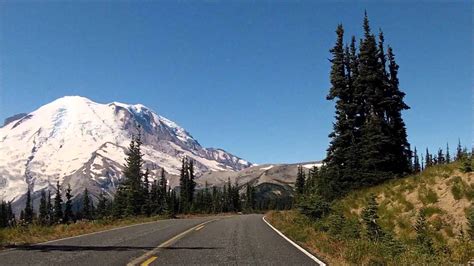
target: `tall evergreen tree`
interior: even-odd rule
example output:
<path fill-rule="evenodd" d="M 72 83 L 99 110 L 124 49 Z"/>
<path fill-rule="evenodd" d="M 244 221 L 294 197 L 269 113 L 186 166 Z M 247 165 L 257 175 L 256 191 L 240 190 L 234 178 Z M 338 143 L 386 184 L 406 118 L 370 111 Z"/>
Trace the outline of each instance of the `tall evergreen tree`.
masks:
<path fill-rule="evenodd" d="M 63 222 L 66 223 L 73 221 L 74 217 L 74 214 L 72 208 L 72 196 L 71 191 L 72 191 L 70 186 L 68 183 L 68 187 L 66 191 L 65 198 L 66 196 L 65 208 L 64 213 Z"/>
<path fill-rule="evenodd" d="M 421 170 L 420 162 L 419 159 L 416 147 L 415 146 L 414 155 L 414 159 L 413 170 L 415 173 L 419 173 Z"/>
<path fill-rule="evenodd" d="M 426 153 L 425 157 L 426 155 L 425 162 L 425 168 L 427 168 L 433 165 L 432 156 L 429 152 L 428 148 L 426 148 L 426 152 L 425 155 Z"/>
<path fill-rule="evenodd" d="M 445 160 L 443 152 L 441 148 L 438 151 L 438 157 L 437 155 L 438 163 L 439 164 L 444 164 L 445 162 Z"/>
<path fill-rule="evenodd" d="M 389 74 L 389 85 L 387 89 L 386 99 L 387 105 L 386 112 L 386 116 L 389 126 L 389 130 L 391 137 L 391 142 L 390 140 L 394 161 L 392 167 L 392 171 L 398 174 L 410 173 L 410 167 L 411 155 L 410 146 L 407 139 L 406 127 L 402 117 L 402 111 L 410 109 L 409 107 L 404 101 L 405 94 L 399 88 L 398 71 L 399 67 L 395 60 L 393 49 L 389 46 L 387 51 Z"/>
<path fill-rule="evenodd" d="M 82 217 L 86 219 L 91 220 L 93 219 L 93 211 L 92 213 L 93 208 L 93 204 L 91 199 L 87 188 L 85 188 L 84 191 L 82 201 L 82 207 L 81 214 L 82 212 Z"/>
<path fill-rule="evenodd" d="M 446 147 L 446 162 L 447 164 L 451 163 L 451 158 L 449 150 L 449 145 L 447 142 Z"/>
<path fill-rule="evenodd" d="M 106 218 L 109 214 L 108 203 L 107 197 L 106 199 L 105 194 L 102 190 L 97 204 L 96 214 L 97 212 L 97 218 L 102 219 Z"/>
<path fill-rule="evenodd" d="M 158 198 L 161 212 L 166 212 L 170 210 L 168 210 L 167 191 L 167 181 L 164 168 L 162 168 L 161 175 L 158 188 L 159 196 Z"/>
<path fill-rule="evenodd" d="M 53 204 L 51 198 L 51 192 L 52 191 L 48 190 L 47 205 L 47 210 L 48 214 L 47 216 L 48 224 L 52 224 L 54 219 L 54 211 Z"/>
<path fill-rule="evenodd" d="M 143 206 L 147 195 L 144 195 L 143 190 L 143 184 L 142 179 L 143 175 L 141 170 L 143 163 L 143 155 L 141 152 L 141 147 L 142 143 L 141 138 L 140 127 L 137 128 L 139 132 L 137 136 L 133 136 L 127 152 L 126 164 L 123 173 L 123 179 L 119 187 L 114 199 L 113 215 L 116 217 L 138 215 L 142 213 Z"/>
<path fill-rule="evenodd" d="M 180 173 L 180 210 L 183 212 L 187 212 L 189 207 L 188 203 L 189 201 L 189 197 L 188 199 L 189 193 L 189 180 L 188 163 L 186 158 L 182 158 L 182 165 Z"/>
<path fill-rule="evenodd" d="M 190 161 L 189 159 L 188 170 L 188 178 L 189 176 L 188 185 L 188 200 L 190 204 L 193 202 L 195 189 L 196 187 L 195 177 L 194 170 L 194 163 L 192 159 Z"/>
<path fill-rule="evenodd" d="M 24 222 L 28 223 L 29 224 L 33 222 L 34 215 L 32 203 L 30 188 L 28 188 L 26 196 L 26 202 L 24 212 Z"/>
<path fill-rule="evenodd" d="M 305 174 L 301 165 L 299 165 L 298 168 L 297 179 L 296 177 L 295 188 L 296 192 L 298 195 L 302 195 L 305 189 Z"/>
<path fill-rule="evenodd" d="M 146 168 L 145 172 L 143 175 L 143 187 L 144 203 L 142 209 L 142 213 L 146 215 L 146 216 L 150 216 L 152 213 L 152 202 L 150 190 L 149 179 L 149 174 L 150 172 L 148 168 Z"/>
<path fill-rule="evenodd" d="M 462 159 L 463 155 L 463 152 L 460 139 L 458 139 L 458 144 L 456 152 L 456 160 L 458 160 Z"/>
<path fill-rule="evenodd" d="M 16 218 L 13 212 L 12 207 L 11 201 L 10 200 L 7 204 L 7 216 L 8 224 L 11 228 L 12 227 L 16 225 Z"/>
<path fill-rule="evenodd" d="M 61 187 L 59 183 L 59 181 L 57 181 L 56 190 L 56 195 L 54 201 L 54 217 L 53 221 L 56 223 L 58 223 L 62 222 L 63 217 L 62 204 L 63 201 L 61 195 Z"/>
<path fill-rule="evenodd" d="M 7 208 L 7 204 L 6 202 L 2 200 L 0 204 L 0 228 L 4 228 L 8 226 L 8 216 L 7 212 L 8 212 Z"/>
<path fill-rule="evenodd" d="M 49 222 L 49 214 L 47 198 L 45 190 L 42 190 L 41 192 L 41 196 L 39 210 L 39 222 L 44 225 L 47 225 Z"/>

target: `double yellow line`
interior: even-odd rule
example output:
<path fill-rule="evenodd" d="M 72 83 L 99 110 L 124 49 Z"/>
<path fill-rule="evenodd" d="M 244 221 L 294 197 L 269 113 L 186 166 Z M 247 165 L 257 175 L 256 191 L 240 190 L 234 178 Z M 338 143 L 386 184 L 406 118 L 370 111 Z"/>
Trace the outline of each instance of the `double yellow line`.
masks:
<path fill-rule="evenodd" d="M 137 266 L 135 265 L 147 266 L 157 259 L 157 256 L 151 256 L 153 255 L 159 251 L 159 249 L 170 246 L 177 241 L 182 238 L 189 233 L 193 231 L 198 231 L 200 230 L 207 224 L 214 221 L 219 220 L 219 218 L 217 218 L 199 224 L 175 236 L 164 242 L 154 249 L 146 253 L 139 257 L 134 259 L 127 264 L 127 266 Z"/>

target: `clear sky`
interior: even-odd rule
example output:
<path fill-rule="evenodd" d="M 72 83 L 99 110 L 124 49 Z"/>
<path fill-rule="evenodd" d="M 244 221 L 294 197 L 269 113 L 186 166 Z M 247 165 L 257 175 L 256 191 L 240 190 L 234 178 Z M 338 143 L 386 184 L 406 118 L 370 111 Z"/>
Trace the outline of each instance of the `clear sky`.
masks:
<path fill-rule="evenodd" d="M 336 24 L 343 23 L 347 34 L 361 36 L 361 25 L 364 9 L 368 12 L 372 29 L 383 28 L 387 43 L 393 47 L 399 63 L 401 88 L 407 93 L 406 101 L 413 108 L 404 113 L 410 142 L 420 148 L 436 149 L 449 141 L 452 152 L 459 136 L 464 144 L 472 144 L 473 104 L 473 9 L 471 1 L 439 2 L 384 2 L 337 3 L 310 1 L 285 2 L 249 1 L 121 1 L 54 1 L 48 2 L 0 1 L 0 120 L 16 113 L 33 111 L 40 106 L 65 95 L 80 95 L 102 103 L 114 101 L 143 104 L 183 126 L 204 146 L 222 148 L 253 162 L 296 162 L 322 159 L 325 155 L 334 115 L 334 104 L 325 99 L 329 86 L 329 49 L 334 45 Z"/>

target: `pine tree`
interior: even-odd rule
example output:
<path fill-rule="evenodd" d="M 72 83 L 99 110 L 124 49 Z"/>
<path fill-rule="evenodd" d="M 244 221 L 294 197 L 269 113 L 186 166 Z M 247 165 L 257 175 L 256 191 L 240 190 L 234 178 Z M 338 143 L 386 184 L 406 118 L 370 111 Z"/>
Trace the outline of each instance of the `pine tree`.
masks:
<path fill-rule="evenodd" d="M 196 186 L 195 180 L 194 169 L 194 163 L 192 159 L 189 162 L 188 169 L 189 173 L 188 175 L 189 179 L 188 184 L 188 200 L 191 205 L 192 203 L 194 198 L 194 194 Z"/>
<path fill-rule="evenodd" d="M 425 168 L 427 168 L 433 165 L 432 157 L 429 152 L 428 147 L 426 150 L 425 157 L 426 155 L 425 162 Z"/>
<path fill-rule="evenodd" d="M 91 220 L 93 219 L 93 212 L 92 214 L 93 205 L 87 188 L 85 188 L 84 191 L 82 201 L 82 207 L 81 214 L 82 212 L 82 217 L 86 219 Z"/>
<path fill-rule="evenodd" d="M 416 147 L 415 146 L 414 155 L 414 164 L 413 169 L 415 173 L 419 173 L 421 170 L 421 168 L 418 155 Z"/>
<path fill-rule="evenodd" d="M 437 159 L 438 164 L 444 164 L 445 162 L 445 160 L 443 152 L 441 148 L 438 150 L 438 154 Z"/>
<path fill-rule="evenodd" d="M 12 204 L 10 200 L 7 205 L 7 216 L 8 224 L 10 227 L 14 227 L 16 224 L 16 218 L 14 214 L 12 208 Z"/>
<path fill-rule="evenodd" d="M 26 196 L 26 203 L 24 211 L 24 222 L 28 224 L 32 223 L 34 218 L 34 214 L 32 204 L 30 188 L 28 188 Z"/>
<path fill-rule="evenodd" d="M 146 216 L 150 216 L 152 212 L 152 206 L 150 190 L 149 179 L 149 170 L 147 167 L 143 176 L 143 187 L 144 203 L 142 207 L 142 213 L 146 215 Z"/>
<path fill-rule="evenodd" d="M 447 142 L 446 147 L 446 162 L 447 164 L 451 163 L 451 158 L 449 150 L 449 145 Z"/>
<path fill-rule="evenodd" d="M 47 207 L 47 221 L 49 225 L 53 223 L 54 217 L 54 210 L 53 205 L 51 199 L 51 191 L 48 190 Z"/>
<path fill-rule="evenodd" d="M 108 200 L 105 196 L 105 194 L 102 190 L 98 200 L 96 212 L 97 213 L 97 217 L 98 219 L 102 219 L 106 218 L 109 214 L 109 207 Z"/>
<path fill-rule="evenodd" d="M 392 172 L 399 174 L 405 174 L 410 172 L 410 167 L 411 155 L 410 146 L 407 139 L 406 126 L 402 118 L 402 111 L 410 109 L 408 105 L 404 101 L 405 93 L 402 92 L 399 87 L 398 72 L 399 67 L 395 60 L 393 50 L 389 45 L 387 52 L 389 75 L 389 83 L 386 92 L 386 101 L 387 105 L 385 113 L 386 113 L 386 118 L 388 122 L 391 139 L 391 151 L 393 158 Z"/>
<path fill-rule="evenodd" d="M 295 184 L 295 188 L 297 195 L 302 195 L 305 189 L 305 175 L 303 169 L 301 165 L 298 166 L 298 171 L 296 180 Z"/>
<path fill-rule="evenodd" d="M 132 216 L 141 214 L 146 197 L 143 192 L 143 184 L 142 179 L 143 175 L 141 170 L 143 163 L 143 155 L 141 152 L 141 147 L 142 143 L 141 139 L 140 126 L 138 129 L 139 132 L 137 136 L 133 136 L 127 152 L 126 164 L 123 173 L 123 179 L 115 196 L 114 201 L 113 214 L 115 217 L 128 216 Z"/>
<path fill-rule="evenodd" d="M 170 211 L 168 210 L 167 193 L 167 182 L 164 168 L 162 168 L 161 175 L 159 183 L 159 187 L 157 188 L 159 193 L 159 197 L 158 198 L 159 202 L 160 210 L 161 213 Z"/>
<path fill-rule="evenodd" d="M 362 214 L 361 215 L 364 222 L 366 226 L 367 235 L 369 239 L 373 241 L 377 241 L 381 239 L 383 233 L 381 228 L 378 223 L 378 221 L 379 217 L 377 213 L 378 211 L 378 204 L 376 201 L 376 196 L 372 194 L 373 195 L 370 195 L 367 207 L 362 210 Z"/>
<path fill-rule="evenodd" d="M 470 156 L 466 153 L 468 152 L 462 152 L 464 153 L 462 157 L 463 159 L 462 163 L 462 167 L 461 170 L 466 173 L 469 173 L 473 171 L 472 164 L 472 155 Z"/>
<path fill-rule="evenodd" d="M 56 192 L 56 194 L 54 202 L 54 217 L 53 221 L 56 223 L 61 223 L 63 218 L 62 203 L 61 193 L 60 189 L 61 189 L 59 182 L 60 181 L 57 181 Z"/>
<path fill-rule="evenodd" d="M 433 245 L 431 237 L 429 236 L 428 229 L 424 212 L 422 209 L 419 213 L 418 217 L 414 226 L 414 229 L 416 233 L 416 239 L 417 243 L 422 251 L 425 253 L 432 254 L 434 253 Z"/>
<path fill-rule="evenodd" d="M 189 198 L 188 200 L 189 192 L 189 185 L 188 170 L 188 166 L 187 159 L 183 157 L 182 161 L 182 165 L 180 173 L 180 211 L 185 212 L 189 211 L 188 210 L 188 206 Z"/>
<path fill-rule="evenodd" d="M 65 197 L 66 197 L 65 207 L 63 221 L 64 223 L 68 223 L 74 220 L 74 215 L 72 209 L 72 196 L 71 191 L 72 191 L 70 186 L 68 183 L 68 188 L 67 188 Z"/>
<path fill-rule="evenodd" d="M 49 215 L 48 204 L 45 190 L 42 190 L 41 192 L 41 196 L 39 210 L 39 222 L 43 225 L 47 225 L 49 222 Z"/>
<path fill-rule="evenodd" d="M 456 152 L 456 160 L 461 160 L 463 157 L 463 153 L 460 139 L 458 139 L 458 144 Z"/>
<path fill-rule="evenodd" d="M 0 228 L 4 228 L 8 226 L 7 202 L 6 204 L 6 202 L 2 200 L 0 204 Z"/>

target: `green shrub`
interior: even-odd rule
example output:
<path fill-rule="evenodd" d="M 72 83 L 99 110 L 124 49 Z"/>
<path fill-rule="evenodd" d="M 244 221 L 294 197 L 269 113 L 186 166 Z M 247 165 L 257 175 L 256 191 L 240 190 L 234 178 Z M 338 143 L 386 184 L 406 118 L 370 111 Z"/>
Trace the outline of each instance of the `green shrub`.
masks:
<path fill-rule="evenodd" d="M 436 193 L 436 192 L 429 188 L 422 188 L 424 189 L 420 189 L 418 196 L 419 199 L 424 205 L 431 204 L 438 202 L 438 197 Z"/>

